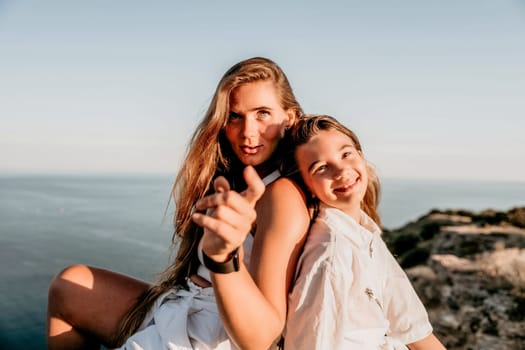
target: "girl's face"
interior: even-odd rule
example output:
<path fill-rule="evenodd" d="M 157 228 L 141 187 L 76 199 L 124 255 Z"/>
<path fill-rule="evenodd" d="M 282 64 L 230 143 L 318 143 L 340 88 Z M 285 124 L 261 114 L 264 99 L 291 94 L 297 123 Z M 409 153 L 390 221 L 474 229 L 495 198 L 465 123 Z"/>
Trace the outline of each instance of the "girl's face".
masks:
<path fill-rule="evenodd" d="M 284 110 L 280 103 L 274 84 L 270 81 L 257 81 L 240 86 L 233 91 L 230 96 L 230 112 L 225 131 L 226 136 L 235 154 L 243 164 L 257 166 L 270 159 L 286 129 L 293 124 L 294 118 L 293 112 Z"/>
<path fill-rule="evenodd" d="M 295 155 L 300 172 L 306 184 L 315 196 L 321 201 L 330 206 L 340 209 L 353 217 L 358 221 L 360 217 L 360 204 L 366 192 L 368 181 L 366 164 L 361 154 L 356 148 L 353 140 L 341 132 L 333 130 L 322 130 L 305 144 L 298 146 Z"/>

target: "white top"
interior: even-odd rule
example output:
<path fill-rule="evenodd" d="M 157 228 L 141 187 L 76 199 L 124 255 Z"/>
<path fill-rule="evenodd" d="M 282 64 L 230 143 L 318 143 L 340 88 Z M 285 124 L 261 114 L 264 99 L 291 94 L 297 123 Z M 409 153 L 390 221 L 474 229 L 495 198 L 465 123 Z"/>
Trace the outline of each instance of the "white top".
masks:
<path fill-rule="evenodd" d="M 196 285 L 189 279 L 187 279 L 188 289 L 174 287 L 163 294 L 157 299 L 137 332 L 127 339 L 124 345 L 117 349 L 124 350 L 229 350 L 238 350 L 237 346 L 233 343 L 224 329 L 220 316 L 215 297 L 213 287 L 203 288 Z M 248 235 L 243 245 L 245 250 L 244 261 L 249 262 L 253 239 L 252 235 Z M 263 179 L 266 185 L 280 176 L 277 170 Z M 209 271 L 205 268 L 199 270 L 199 275 L 206 271 L 209 279 Z M 276 349 L 275 343 L 270 349 Z"/>
<path fill-rule="evenodd" d="M 348 215 L 337 209 L 322 204 L 319 214 L 311 228 L 302 254 L 298 262 L 296 282 L 289 298 L 287 323 L 285 337 L 285 349 L 407 349 L 404 345 L 421 339 L 433 332 L 426 311 L 405 274 L 382 240 L 380 230 L 373 220 L 362 211 L 361 216 L 361 225 Z"/>

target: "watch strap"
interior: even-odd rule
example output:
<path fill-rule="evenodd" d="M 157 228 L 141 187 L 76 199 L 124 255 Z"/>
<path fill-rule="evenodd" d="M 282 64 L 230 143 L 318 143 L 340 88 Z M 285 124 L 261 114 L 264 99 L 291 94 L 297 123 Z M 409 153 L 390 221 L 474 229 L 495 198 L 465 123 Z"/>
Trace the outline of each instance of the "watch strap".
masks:
<path fill-rule="evenodd" d="M 233 272 L 239 271 L 240 267 L 239 260 L 239 248 L 237 248 L 231 252 L 228 260 L 222 263 L 216 261 L 207 256 L 202 249 L 202 264 L 212 272 L 222 274 L 227 274 Z"/>

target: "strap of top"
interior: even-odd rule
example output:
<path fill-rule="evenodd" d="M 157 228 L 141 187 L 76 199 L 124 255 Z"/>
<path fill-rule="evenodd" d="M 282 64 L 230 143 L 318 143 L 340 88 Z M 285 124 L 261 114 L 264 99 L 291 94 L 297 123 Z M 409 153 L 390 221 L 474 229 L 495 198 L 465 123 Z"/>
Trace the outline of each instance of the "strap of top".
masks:
<path fill-rule="evenodd" d="M 264 177 L 262 180 L 265 186 L 267 186 L 271 183 L 278 179 L 281 175 L 280 171 L 277 169 L 271 173 Z"/>

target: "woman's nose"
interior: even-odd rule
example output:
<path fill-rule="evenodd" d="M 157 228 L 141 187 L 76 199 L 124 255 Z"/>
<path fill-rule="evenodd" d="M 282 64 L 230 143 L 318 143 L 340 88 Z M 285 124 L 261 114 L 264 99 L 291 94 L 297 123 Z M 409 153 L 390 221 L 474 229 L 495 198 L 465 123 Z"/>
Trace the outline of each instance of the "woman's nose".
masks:
<path fill-rule="evenodd" d="M 252 118 L 246 117 L 244 120 L 242 132 L 243 136 L 247 137 L 251 137 L 255 135 L 257 131 L 257 122 Z"/>

